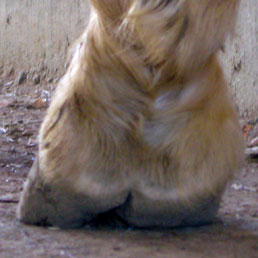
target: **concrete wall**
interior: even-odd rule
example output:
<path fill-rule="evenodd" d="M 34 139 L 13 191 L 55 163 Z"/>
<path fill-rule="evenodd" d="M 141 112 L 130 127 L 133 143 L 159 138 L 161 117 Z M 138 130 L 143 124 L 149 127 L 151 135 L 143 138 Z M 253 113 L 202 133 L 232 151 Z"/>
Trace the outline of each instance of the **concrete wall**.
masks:
<path fill-rule="evenodd" d="M 232 90 L 237 104 L 239 108 L 241 115 L 251 119 L 258 119 L 258 0 L 242 0 L 240 8 L 239 17 L 234 40 L 229 38 L 226 47 L 226 51 L 222 58 L 222 60 L 226 70 L 226 74 Z"/>
<path fill-rule="evenodd" d="M 88 0 L 0 0 L 0 66 L 7 71 L 11 66 L 17 71 L 21 70 L 26 71 L 44 71 L 50 74 L 56 74 L 59 76 L 63 73 L 66 55 L 67 50 L 74 40 L 79 36 L 86 24 L 89 11 Z M 254 119 L 258 117 L 258 24 L 258 0 L 242 0 L 242 1 L 235 40 L 229 39 L 226 46 L 226 52 L 222 56 L 222 60 L 225 66 L 228 79 L 241 115 Z"/>
<path fill-rule="evenodd" d="M 63 72 L 67 49 L 80 34 L 85 26 L 89 12 L 88 1 L 86 0 L 0 0 L 0 65 L 8 66 L 12 66 L 16 69 L 22 69 L 28 72 L 30 69 L 39 70 L 45 68 L 51 73 L 55 73 L 57 69 Z"/>

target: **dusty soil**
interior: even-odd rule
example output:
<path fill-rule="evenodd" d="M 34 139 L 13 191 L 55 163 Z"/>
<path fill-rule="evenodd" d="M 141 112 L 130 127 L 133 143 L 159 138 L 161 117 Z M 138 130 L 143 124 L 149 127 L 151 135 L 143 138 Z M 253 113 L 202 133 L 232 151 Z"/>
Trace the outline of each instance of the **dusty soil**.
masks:
<path fill-rule="evenodd" d="M 17 203 L 30 167 L 34 159 L 37 148 L 37 132 L 49 101 L 49 96 L 54 86 L 43 82 L 37 86 L 27 83 L 18 86 L 12 77 L 6 78 L 0 78 L 0 254 L 0 258 L 19 257 L 132 257 L 236 257 L 242 258 L 258 257 L 258 162 L 254 160 L 247 162 L 240 175 L 229 185 L 224 197 L 216 224 L 195 228 L 190 228 L 167 230 L 152 230 L 116 229 L 105 226 L 98 228 L 86 228 L 79 230 L 64 231 L 52 228 L 42 228 L 26 226 L 16 221 L 15 214 Z"/>

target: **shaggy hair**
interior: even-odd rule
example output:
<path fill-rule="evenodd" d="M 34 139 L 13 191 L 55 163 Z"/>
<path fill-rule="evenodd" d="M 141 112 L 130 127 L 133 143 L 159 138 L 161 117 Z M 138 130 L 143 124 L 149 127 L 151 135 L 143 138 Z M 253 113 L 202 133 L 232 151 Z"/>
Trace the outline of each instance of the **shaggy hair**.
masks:
<path fill-rule="evenodd" d="M 73 50 L 74 54 L 69 69 L 59 85 L 40 131 L 38 159 L 32 169 L 18 209 L 18 217 L 25 223 L 41 224 L 46 223 L 63 227 L 69 227 L 90 222 L 96 215 L 116 208 L 117 214 L 131 225 L 142 226 L 166 226 L 191 225 L 209 222 L 214 218 L 223 191 L 227 182 L 241 165 L 243 154 L 243 142 L 236 115 L 228 96 L 223 72 L 217 59 L 217 53 L 222 47 L 227 36 L 233 31 L 239 0 L 91 0 L 92 9 L 89 24 Z"/>

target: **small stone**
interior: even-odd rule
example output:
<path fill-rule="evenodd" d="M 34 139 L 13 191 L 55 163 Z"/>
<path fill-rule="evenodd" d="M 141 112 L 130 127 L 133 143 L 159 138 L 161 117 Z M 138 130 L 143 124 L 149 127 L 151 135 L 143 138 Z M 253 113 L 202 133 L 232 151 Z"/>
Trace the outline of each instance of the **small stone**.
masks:
<path fill-rule="evenodd" d="M 41 109 L 42 108 L 47 107 L 47 105 L 46 100 L 45 102 L 42 98 L 38 98 L 36 99 L 30 103 L 28 104 L 27 108 L 37 109 Z"/>
<path fill-rule="evenodd" d="M 258 137 L 255 137 L 255 138 L 251 140 L 250 147 L 253 147 L 258 146 Z"/>
<path fill-rule="evenodd" d="M 52 83 L 54 80 L 51 76 L 48 80 L 48 83 Z"/>
<path fill-rule="evenodd" d="M 34 85 L 38 85 L 40 83 L 41 79 L 40 75 L 34 75 L 33 80 Z"/>
<path fill-rule="evenodd" d="M 257 157 L 258 157 L 258 146 L 253 147 L 247 148 L 245 152 L 247 156 L 254 157 L 252 158 Z"/>
<path fill-rule="evenodd" d="M 12 85 L 14 81 L 12 81 L 14 80 L 10 81 L 4 84 L 4 85 L 2 86 L 7 87 Z"/>

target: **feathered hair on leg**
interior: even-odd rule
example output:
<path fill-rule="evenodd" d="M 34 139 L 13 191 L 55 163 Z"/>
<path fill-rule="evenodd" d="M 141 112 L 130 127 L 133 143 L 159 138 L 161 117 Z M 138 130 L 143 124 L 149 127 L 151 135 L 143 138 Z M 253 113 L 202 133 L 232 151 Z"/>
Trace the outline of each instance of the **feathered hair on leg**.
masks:
<path fill-rule="evenodd" d="M 139 227 L 169 227 L 205 224 L 214 221 L 224 189 L 229 181 L 242 165 L 244 142 L 235 111 L 227 91 L 227 85 L 217 55 L 228 35 L 233 31 L 239 0 L 89 0 L 92 7 L 89 23 L 72 52 L 73 56 L 68 69 L 58 86 L 39 133 L 39 151 L 28 177 L 17 211 L 17 218 L 24 223 L 65 228 L 80 227 L 86 224 L 91 224 L 99 215 Z"/>
<path fill-rule="evenodd" d="M 133 31 L 137 34 L 137 38 L 146 49 L 148 58 L 154 63 L 176 63 L 180 72 L 191 71 L 192 72 L 206 61 L 210 56 L 218 51 L 223 45 L 225 40 L 229 33 L 233 32 L 240 0 L 154 0 L 137 0 L 132 2 L 128 12 L 127 20 L 133 28 Z"/>

